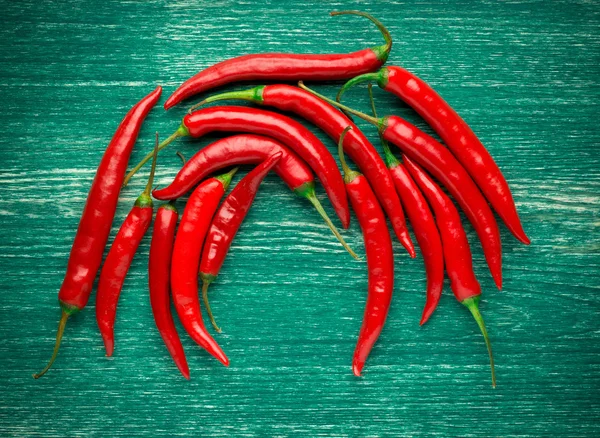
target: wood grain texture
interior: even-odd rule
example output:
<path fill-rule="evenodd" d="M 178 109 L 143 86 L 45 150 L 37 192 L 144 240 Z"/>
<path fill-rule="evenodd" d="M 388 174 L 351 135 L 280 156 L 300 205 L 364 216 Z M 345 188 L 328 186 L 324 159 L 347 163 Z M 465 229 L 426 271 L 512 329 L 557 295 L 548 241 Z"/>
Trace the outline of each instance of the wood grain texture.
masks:
<path fill-rule="evenodd" d="M 595 1 L 423 2 L 374 1 L 328 2 L 291 2 L 171 1 L 137 2 L 1 1 L 0 44 L 0 226 L 0 436 L 72 436 L 197 435 L 208 436 L 600 436 L 599 273 L 600 141 L 598 122 L 600 90 L 600 7 Z M 484 294 L 482 305 L 497 359 L 498 389 L 490 389 L 488 362 L 482 338 L 467 311 L 454 301 L 447 284 L 439 308 L 425 328 L 418 326 L 425 286 L 422 260 L 411 260 L 396 243 L 396 294 L 387 324 L 360 380 L 351 376 L 351 357 L 362 317 L 367 280 L 364 261 L 354 263 L 303 200 L 294 197 L 275 176 L 268 176 L 217 280 L 211 288 L 213 310 L 225 332 L 217 338 L 232 362 L 226 369 L 184 337 L 193 380 L 187 382 L 177 373 L 155 328 L 149 306 L 146 269 L 149 240 L 144 240 L 127 278 L 118 311 L 115 357 L 106 359 L 94 318 L 94 303 L 70 322 L 56 368 L 39 382 L 30 377 L 49 357 L 58 318 L 56 297 L 83 204 L 97 164 L 121 117 L 136 101 L 161 83 L 167 95 L 184 79 L 215 62 L 241 54 L 265 51 L 330 53 L 349 51 L 381 43 L 373 27 L 360 18 L 327 16 L 330 9 L 368 9 L 390 28 L 396 42 L 389 63 L 403 65 L 430 83 L 462 115 L 487 146 L 509 180 L 532 246 L 522 246 L 502 227 L 505 291 L 495 291 L 472 228 L 467 228 Z M 164 137 L 175 129 L 187 106 L 179 106 L 167 113 L 158 108 L 149 115 L 131 160 L 136 163 L 152 146 L 154 130 Z M 161 155 L 158 183 L 167 184 L 178 166 L 177 148 L 189 156 L 213 137 L 197 141 L 183 140 Z M 376 91 L 379 112 L 399 114 L 426 128 L 414 112 L 383 91 Z M 122 194 L 112 236 L 144 184 L 145 171 Z M 367 112 L 366 89 L 348 92 L 347 101 Z M 355 250 L 363 252 L 362 239 L 355 221 L 345 235 Z M 333 97 L 338 84 L 325 84 L 318 89 Z M 376 145 L 375 130 L 364 124 L 365 131 Z M 336 146 L 313 128 L 333 151 Z M 318 193 L 331 215 L 322 188 Z"/>

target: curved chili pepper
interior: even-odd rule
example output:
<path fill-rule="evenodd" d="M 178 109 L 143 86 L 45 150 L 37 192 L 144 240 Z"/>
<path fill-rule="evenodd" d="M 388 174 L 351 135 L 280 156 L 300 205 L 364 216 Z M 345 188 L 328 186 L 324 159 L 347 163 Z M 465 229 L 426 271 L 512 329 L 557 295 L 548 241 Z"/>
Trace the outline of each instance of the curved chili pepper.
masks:
<path fill-rule="evenodd" d="M 185 208 L 177 233 L 174 246 L 171 267 L 171 287 L 173 299 L 177 313 L 184 327 L 193 340 L 205 349 L 225 366 L 229 366 L 229 360 L 217 343 L 207 331 L 202 319 L 200 304 L 198 296 L 198 272 L 202 247 L 207 232 L 213 216 L 221 199 L 230 183 L 237 168 L 228 173 L 206 180 L 197 187 L 190 197 Z"/>
<path fill-rule="evenodd" d="M 403 210 L 391 178 L 383 161 L 374 147 L 365 136 L 350 119 L 334 107 L 309 93 L 297 87 L 286 85 L 269 85 L 257 87 L 249 90 L 231 92 L 213 96 L 194 106 L 192 110 L 207 103 L 229 99 L 240 99 L 263 105 L 272 106 L 280 110 L 296 113 L 317 126 L 327 133 L 334 141 L 338 141 L 341 133 L 345 127 L 351 126 L 352 130 L 346 135 L 345 151 L 356 164 L 367 179 L 390 220 L 396 235 L 411 257 L 415 257 L 414 247 L 407 230 Z"/>
<path fill-rule="evenodd" d="M 183 195 L 207 176 L 222 168 L 244 164 L 258 164 L 277 153 L 281 153 L 282 157 L 276 164 L 273 170 L 288 186 L 291 190 L 302 197 L 316 197 L 314 189 L 314 177 L 309 167 L 293 152 L 277 141 L 267 137 L 251 134 L 240 134 L 218 140 L 201 149 L 184 164 L 170 184 L 162 189 L 154 191 L 153 196 L 158 199 L 168 200 L 177 198 Z"/>
<path fill-rule="evenodd" d="M 473 225 L 480 239 L 489 268 L 497 287 L 501 290 L 502 282 L 502 275 L 501 244 L 498 226 L 491 210 L 482 194 L 467 172 L 456 159 L 449 150 L 434 139 L 411 124 L 396 116 L 387 116 L 383 118 L 374 118 L 318 94 L 302 85 L 305 89 L 333 104 L 377 126 L 384 138 L 397 146 L 407 155 L 422 165 L 436 178 L 444 184 L 460 205 Z"/>
<path fill-rule="evenodd" d="M 116 209 L 120 190 L 126 170 L 128 161 L 144 119 L 160 97 L 163 88 L 159 86 L 135 105 L 122 120 L 103 156 L 91 186 L 70 254 L 65 275 L 58 297 L 61 313 L 53 354 L 47 366 L 39 373 L 32 376 L 37 379 L 48 371 L 56 359 L 66 324 L 69 317 L 83 309 L 89 300 L 94 280 L 102 262 L 102 258 Z"/>
<path fill-rule="evenodd" d="M 365 177 L 359 173 L 349 169 L 344 158 L 344 150 L 343 145 L 345 133 L 352 128 L 348 126 L 342 133 L 338 144 L 338 149 L 344 175 L 344 179 L 352 207 L 356 215 L 363 234 L 367 259 L 368 275 L 368 293 L 364 316 L 353 358 L 352 368 L 355 375 L 359 377 L 371 350 L 378 338 L 384 326 L 390 306 L 393 291 L 394 273 L 393 251 L 391 239 L 383 212 Z"/>
<path fill-rule="evenodd" d="M 170 280 L 171 260 L 178 214 L 177 209 L 173 203 L 167 203 L 158 208 L 155 220 L 149 254 L 148 275 L 151 306 L 157 328 L 175 364 L 185 378 L 190 380 L 190 373 L 183 347 L 175 326 L 170 306 Z"/>
<path fill-rule="evenodd" d="M 428 200 L 435 213 L 436 221 L 441 232 L 446 267 L 451 283 L 452 290 L 457 300 L 468 308 L 480 328 L 489 354 L 492 378 L 492 386 L 496 387 L 496 379 L 491 345 L 485 324 L 478 307 L 480 299 L 481 287 L 474 274 L 470 249 L 466 234 L 462 226 L 458 212 L 450 199 L 416 163 L 404 156 L 405 166 L 413 177 Z"/>
<path fill-rule="evenodd" d="M 160 145 L 159 149 L 166 147 L 173 139 L 182 136 L 201 137 L 213 131 L 227 132 L 236 131 L 242 131 L 265 135 L 280 141 L 300 155 L 316 173 L 324 187 L 344 227 L 348 227 L 350 218 L 348 203 L 343 181 L 334 158 L 329 151 L 315 135 L 302 125 L 288 117 L 273 112 L 247 107 L 223 106 L 203 109 L 186 116 L 177 131 Z M 330 221 L 322 215 L 332 231 L 345 248 L 353 257 L 357 258 L 356 254 L 352 251 Z M 144 165 L 148 158 L 147 155 L 127 176 L 126 181 L 140 168 Z M 158 198 L 163 197 L 161 191 L 157 190 L 153 194 Z"/>
<path fill-rule="evenodd" d="M 156 155 L 158 151 L 158 134 L 157 132 L 152 166 L 147 185 L 144 191 L 137 199 L 132 209 L 121 226 L 105 260 L 99 278 L 96 300 L 96 318 L 104 343 L 107 357 L 112 356 L 114 349 L 114 326 L 118 302 L 124 281 L 134 256 L 142 239 L 149 227 L 152 220 L 153 210 L 153 204 L 151 192 L 156 166 Z"/>
<path fill-rule="evenodd" d="M 432 213 L 423 195 L 404 167 L 391 151 L 388 143 L 382 136 L 381 141 L 387 166 L 392 176 L 396 189 L 405 208 L 413 229 L 423 256 L 427 280 L 426 301 L 420 324 L 423 325 L 433 313 L 437 306 L 442 295 L 444 276 L 444 260 L 441 239 Z M 372 91 L 372 87 L 369 83 L 369 94 L 373 115 L 377 117 Z"/>
<path fill-rule="evenodd" d="M 169 109 L 183 100 L 204 91 L 230 83 L 244 81 L 272 80 L 287 81 L 308 80 L 323 81 L 347 79 L 357 75 L 375 70 L 385 63 L 392 47 L 392 40 L 389 33 L 382 23 L 367 13 L 356 11 L 331 12 L 331 16 L 340 15 L 357 15 L 367 18 L 375 24 L 383 35 L 386 44 L 347 54 L 318 55 L 310 54 L 288 54 L 274 53 L 247 55 L 227 60 L 216 64 L 200 72 L 182 84 L 169 98 L 164 105 L 165 109 Z"/>
<path fill-rule="evenodd" d="M 354 78 L 347 82 L 340 90 L 337 97 L 338 102 L 346 90 L 363 81 L 375 81 L 383 89 L 397 96 L 417 111 L 440 136 L 443 141 L 469 173 L 480 189 L 514 236 L 523 243 L 530 244 L 530 240 L 526 235 L 521 224 L 509 186 L 501 171 L 490 154 L 468 125 L 454 110 L 451 106 L 424 81 L 408 71 L 402 68 L 394 66 L 388 66 L 374 73 L 365 74 Z"/>
<path fill-rule="evenodd" d="M 252 170 L 241 180 L 225 199 L 213 217 L 203 248 L 199 272 L 200 278 L 203 282 L 202 293 L 206 309 L 213 327 L 219 332 L 221 332 L 214 319 L 208 299 L 208 287 L 216 278 L 220 270 L 234 238 L 250 208 L 261 183 L 270 170 L 279 162 L 283 155 L 281 152 L 277 152 Z"/>

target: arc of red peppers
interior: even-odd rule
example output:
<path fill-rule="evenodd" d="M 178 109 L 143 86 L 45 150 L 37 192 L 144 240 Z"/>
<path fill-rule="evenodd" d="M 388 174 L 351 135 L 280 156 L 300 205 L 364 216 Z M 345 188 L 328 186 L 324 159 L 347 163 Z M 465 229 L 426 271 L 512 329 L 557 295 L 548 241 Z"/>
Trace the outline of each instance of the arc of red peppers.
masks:
<path fill-rule="evenodd" d="M 32 377 L 37 379 L 45 374 L 56 360 L 68 318 L 82 310 L 86 305 L 92 291 L 93 282 L 100 267 L 104 250 L 107 242 L 118 201 L 118 197 L 124 178 L 129 158 L 143 122 L 160 97 L 163 88 L 159 86 L 130 109 L 123 119 L 104 153 L 91 186 L 69 257 L 66 273 L 58 295 L 61 317 L 58 327 L 55 346 L 50 360 L 43 370 Z"/>
<path fill-rule="evenodd" d="M 436 309 L 442 294 L 444 277 L 444 263 L 442 243 L 433 215 L 424 197 L 406 169 L 392 153 L 386 140 L 382 136 L 381 138 L 385 159 L 396 188 L 404 206 L 421 250 L 424 262 L 427 281 L 426 292 L 426 301 L 421 320 L 420 325 L 425 324 Z M 371 83 L 368 88 L 373 116 L 378 118 L 373 96 Z"/>
<path fill-rule="evenodd" d="M 383 118 L 375 118 L 338 103 L 319 94 L 300 83 L 300 87 L 312 93 L 330 103 L 377 126 L 384 139 L 397 146 L 407 155 L 422 165 L 434 176 L 443 183 L 460 205 L 474 227 L 480 239 L 489 268 L 497 287 L 501 290 L 502 284 L 502 250 L 498 227 L 492 212 L 485 199 L 467 172 L 460 164 L 448 149 L 434 139 L 411 124 L 396 116 L 387 116 Z"/>
<path fill-rule="evenodd" d="M 334 158 L 321 141 L 304 126 L 288 117 L 272 112 L 253 108 L 229 106 L 222 106 L 203 109 L 185 116 L 183 122 L 176 132 L 159 146 L 159 150 L 165 147 L 172 141 L 181 136 L 190 136 L 198 138 L 215 131 L 221 132 L 242 131 L 268 136 L 280 141 L 293 150 L 314 170 L 326 191 L 333 206 L 341 221 L 344 228 L 348 227 L 350 218 L 348 203 L 343 181 Z M 318 211 L 336 237 L 344 247 L 354 258 L 358 258 L 354 252 L 347 244 L 327 215 L 316 197 L 306 197 Z M 148 155 L 128 174 L 125 182 L 150 159 Z M 160 191 L 156 191 L 155 196 L 161 196 Z"/>
<path fill-rule="evenodd" d="M 256 104 L 275 107 L 280 110 L 297 114 L 320 128 L 330 137 L 337 142 L 343 129 L 350 125 L 353 129 L 346 135 L 345 151 L 358 166 L 369 182 L 386 212 L 398 239 L 407 250 L 411 257 L 415 257 L 414 247 L 407 230 L 403 210 L 391 177 L 383 161 L 374 147 L 365 136 L 348 117 L 333 106 L 311 94 L 295 86 L 277 84 L 273 85 L 259 86 L 249 90 L 237 91 L 211 96 L 191 108 L 190 112 L 199 107 L 209 103 L 232 99 L 249 101 Z"/>
<path fill-rule="evenodd" d="M 199 276 L 203 283 L 202 290 L 203 299 L 212 325 L 217 331 L 221 332 L 214 319 L 208 299 L 208 286 L 216 279 L 228 252 L 232 242 L 248 212 L 258 191 L 260 184 L 273 167 L 277 165 L 283 155 L 282 152 L 277 152 L 269 157 L 250 172 L 241 180 L 225 199 L 214 216 L 207 235 L 203 248 L 199 272 Z"/>
<path fill-rule="evenodd" d="M 391 239 L 383 212 L 365 177 L 359 173 L 349 169 L 344 158 L 343 146 L 345 133 L 352 128 L 348 126 L 341 134 L 338 145 L 338 151 L 344 175 L 344 179 L 352 207 L 356 215 L 363 234 L 367 259 L 368 277 L 368 292 L 363 321 L 359 334 L 353 358 L 352 366 L 353 372 L 356 376 L 360 376 L 365 363 L 384 326 L 390 306 L 393 291 L 394 273 L 393 251 Z"/>
<path fill-rule="evenodd" d="M 472 258 L 466 234 L 462 226 L 458 212 L 450 199 L 420 167 L 409 158 L 404 155 L 404 160 L 406 167 L 426 197 L 435 212 L 436 221 L 442 237 L 444 256 L 449 277 L 451 281 L 451 288 L 457 300 L 468 308 L 477 323 L 484 338 L 490 361 L 492 386 L 496 388 L 496 379 L 493 355 L 489 338 L 485 324 L 478 307 L 481 293 L 481 287 L 474 274 L 472 263 Z"/>
<path fill-rule="evenodd" d="M 358 76 L 350 80 L 339 90 L 336 100 L 340 101 L 343 94 L 350 88 L 364 81 L 374 81 L 383 89 L 397 96 L 417 111 L 439 135 L 458 160 L 466 169 L 513 235 L 524 244 L 530 244 L 530 240 L 526 235 L 518 215 L 512 194 L 507 182 L 499 168 L 490 154 L 472 130 L 448 103 L 424 81 L 412 73 L 402 68 L 394 66 L 387 66 L 376 72 Z"/>
<path fill-rule="evenodd" d="M 114 349 L 114 327 L 118 302 L 127 273 L 141 241 L 151 224 L 153 212 L 153 203 L 151 195 L 152 186 L 154 179 L 159 140 L 157 133 L 151 170 L 145 190 L 137 199 L 134 205 L 121 226 L 113 242 L 102 268 L 98 284 L 96 299 L 96 317 L 98 325 L 105 347 L 107 357 L 112 356 Z"/>
<path fill-rule="evenodd" d="M 331 12 L 331 16 L 342 15 L 355 15 L 367 18 L 377 26 L 386 41 L 384 45 L 374 47 L 347 54 L 319 55 L 302 54 L 302 55 L 275 53 L 240 56 L 218 63 L 200 72 L 183 83 L 168 99 L 164 105 L 165 109 L 169 109 L 183 100 L 207 90 L 234 82 L 267 80 L 290 81 L 305 80 L 324 81 L 349 79 L 358 75 L 376 70 L 384 64 L 392 47 L 391 35 L 382 23 L 369 14 L 359 11 Z"/>
<path fill-rule="evenodd" d="M 237 169 L 236 168 L 227 173 L 204 181 L 194 190 L 187 203 L 176 235 L 171 265 L 171 285 L 173 301 L 179 318 L 190 337 L 225 366 L 229 366 L 229 360 L 221 348 L 208 332 L 202 319 L 198 290 L 198 272 L 203 242 L 214 214 L 222 197 L 230 184 L 231 180 Z"/>

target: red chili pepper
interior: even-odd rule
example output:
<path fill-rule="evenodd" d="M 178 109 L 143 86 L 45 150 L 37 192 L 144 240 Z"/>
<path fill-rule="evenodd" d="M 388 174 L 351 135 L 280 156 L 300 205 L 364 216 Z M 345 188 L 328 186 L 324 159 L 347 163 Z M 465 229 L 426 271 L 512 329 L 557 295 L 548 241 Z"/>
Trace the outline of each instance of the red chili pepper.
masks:
<path fill-rule="evenodd" d="M 492 157 L 468 125 L 453 109 L 450 105 L 425 82 L 413 74 L 402 68 L 393 66 L 388 66 L 374 73 L 365 74 L 352 79 L 345 84 L 340 90 L 337 97 L 338 102 L 347 89 L 363 81 L 376 81 L 381 88 L 397 96 L 417 111 L 434 129 L 475 181 L 485 196 L 515 237 L 520 241 L 526 244 L 531 243 L 523 229 L 508 183 Z"/>
<path fill-rule="evenodd" d="M 207 331 L 202 319 L 198 292 L 198 272 L 203 242 L 214 214 L 222 197 L 227 189 L 237 168 L 228 173 L 206 180 L 197 187 L 190 197 L 185 208 L 177 233 L 174 246 L 171 267 L 171 286 L 173 299 L 177 313 L 184 327 L 193 340 L 205 349 L 225 366 L 229 366 L 229 360 L 217 343 Z"/>
<path fill-rule="evenodd" d="M 424 259 L 427 281 L 426 302 L 420 323 L 421 326 L 427 321 L 437 307 L 442 294 L 444 277 L 444 263 L 442 243 L 433 215 L 423 195 L 404 167 L 391 151 L 386 140 L 382 136 L 381 141 L 386 162 L 399 195 L 403 203 L 412 226 Z M 373 115 L 377 117 L 372 91 L 372 87 L 369 83 L 369 94 Z"/>
<path fill-rule="evenodd" d="M 84 308 L 92 291 L 93 282 L 100 267 L 104 250 L 107 242 L 118 201 L 118 197 L 130 155 L 145 117 L 159 99 L 163 88 L 159 86 L 134 106 L 123 119 L 114 135 L 103 156 L 90 189 L 68 261 L 67 270 L 58 297 L 62 313 L 58 328 L 55 346 L 51 359 L 45 368 L 33 377 L 37 379 L 48 371 L 57 357 L 61 341 L 68 318 Z"/>
<path fill-rule="evenodd" d="M 348 79 L 357 75 L 375 70 L 383 65 L 387 59 L 392 46 L 391 36 L 383 24 L 369 14 L 358 11 L 331 12 L 331 16 L 348 14 L 361 16 L 369 19 L 377 26 L 386 41 L 385 45 L 370 48 L 347 54 L 318 55 L 304 54 L 288 54 L 274 53 L 247 55 L 223 61 L 200 72 L 182 84 L 169 98 L 164 105 L 165 109 L 169 109 L 183 100 L 201 92 L 233 82 L 266 80 L 291 81 L 305 80 L 324 81 Z"/>
<path fill-rule="evenodd" d="M 187 115 L 176 132 L 159 146 L 159 150 L 165 147 L 176 138 L 182 136 L 201 137 L 213 131 L 227 132 L 236 131 L 243 131 L 268 136 L 280 141 L 300 155 L 316 173 L 328 194 L 336 212 L 340 218 L 344 227 L 348 227 L 350 218 L 348 203 L 343 181 L 334 158 L 328 150 L 319 139 L 301 124 L 285 116 L 272 112 L 253 108 L 229 106 L 222 106 L 203 109 Z M 340 242 L 353 257 L 357 257 L 331 225 L 329 220 L 328 224 Z M 147 155 L 127 176 L 126 181 L 149 160 Z M 159 190 L 153 194 L 158 197 L 162 196 Z"/>
<path fill-rule="evenodd" d="M 317 201 L 314 186 L 314 177 L 309 167 L 293 152 L 277 141 L 270 138 L 252 134 L 240 134 L 218 140 L 201 149 L 186 162 L 169 185 L 159 190 L 154 190 L 153 195 L 156 199 L 169 200 L 182 196 L 207 176 L 223 168 L 244 164 L 258 164 L 277 153 L 281 153 L 282 157 L 272 170 L 299 196 L 307 198 L 313 198 Z"/>
<path fill-rule="evenodd" d="M 404 161 L 407 168 L 428 200 L 435 213 L 436 221 L 441 232 L 446 268 L 451 281 L 451 288 L 457 300 L 470 310 L 484 337 L 489 356 L 492 376 L 492 387 L 496 386 L 494 363 L 490 340 L 482 317 L 478 307 L 480 299 L 481 287 L 474 274 L 472 263 L 472 258 L 466 234 L 462 226 L 458 212 L 451 200 L 416 163 L 404 155 Z"/>
<path fill-rule="evenodd" d="M 107 356 L 112 356 L 114 348 L 114 326 L 118 301 L 124 281 L 134 256 L 142 239 L 149 227 L 152 220 L 153 210 L 153 203 L 151 195 L 152 185 L 154 178 L 156 163 L 156 155 L 158 151 L 158 134 L 157 132 L 152 166 L 147 185 L 144 191 L 137 199 L 132 209 L 121 226 L 105 260 L 100 275 L 96 299 L 96 315 L 98 326 L 104 342 Z"/>
<path fill-rule="evenodd" d="M 257 87 L 249 90 L 231 92 L 213 96 L 194 106 L 192 110 L 207 103 L 229 99 L 240 99 L 263 105 L 272 106 L 280 110 L 294 113 L 299 115 L 317 126 L 327 133 L 334 141 L 338 141 L 341 133 L 345 127 L 351 126 L 352 130 L 347 134 L 347 139 L 345 143 L 345 151 L 356 164 L 367 179 L 391 221 L 394 230 L 399 240 L 408 251 L 411 257 L 415 257 L 414 248 L 406 227 L 403 210 L 389 173 L 383 161 L 374 147 L 365 136 L 350 119 L 334 107 L 309 93 L 296 87 L 288 85 L 269 85 Z"/>
<path fill-rule="evenodd" d="M 206 309 L 213 327 L 219 332 L 221 332 L 214 319 L 208 299 L 208 287 L 216 278 L 220 270 L 234 238 L 250 208 L 261 183 L 270 170 L 279 162 L 283 155 L 280 151 L 270 157 L 251 171 L 240 181 L 223 202 L 214 216 L 208 232 L 202 253 L 199 272 L 200 278 L 203 282 L 202 293 Z"/>
<path fill-rule="evenodd" d="M 344 175 L 344 179 L 352 207 L 356 215 L 363 234 L 368 266 L 368 293 L 364 316 L 353 358 L 353 373 L 359 377 L 372 348 L 379 336 L 384 326 L 391 302 L 393 290 L 394 274 L 393 249 L 391 239 L 383 212 L 376 198 L 365 177 L 357 172 L 350 170 L 345 161 L 343 144 L 346 131 L 353 129 L 349 126 L 342 132 L 338 145 L 338 149 Z"/>
<path fill-rule="evenodd" d="M 501 242 L 498 227 L 491 210 L 482 194 L 467 172 L 460 164 L 448 149 L 434 139 L 411 124 L 396 116 L 389 116 L 382 118 L 373 118 L 318 94 L 301 85 L 305 89 L 331 103 L 376 125 L 385 139 L 399 147 L 404 153 L 425 167 L 436 178 L 444 184 L 460 205 L 478 233 L 489 268 L 497 287 L 501 290 L 502 278 Z"/>
<path fill-rule="evenodd" d="M 190 374 L 183 347 L 175 326 L 170 306 L 170 282 L 171 260 L 175 235 L 175 230 L 178 218 L 178 211 L 173 203 L 167 203 L 158 208 L 155 220 L 149 255 L 148 275 L 151 306 L 157 328 L 174 362 L 184 377 L 189 380 Z"/>

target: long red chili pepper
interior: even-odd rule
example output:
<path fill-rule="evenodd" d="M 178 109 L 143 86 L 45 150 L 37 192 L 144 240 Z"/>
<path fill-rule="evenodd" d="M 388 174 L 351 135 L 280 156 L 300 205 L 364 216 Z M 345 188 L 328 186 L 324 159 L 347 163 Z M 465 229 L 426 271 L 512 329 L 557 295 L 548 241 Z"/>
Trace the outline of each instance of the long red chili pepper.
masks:
<path fill-rule="evenodd" d="M 323 185 L 344 227 L 348 228 L 350 217 L 347 196 L 345 190 L 343 180 L 333 156 L 318 138 L 302 125 L 288 117 L 272 112 L 253 108 L 230 106 L 222 106 L 203 109 L 186 116 L 177 131 L 160 145 L 159 149 L 166 147 L 171 141 L 181 136 L 201 137 L 213 131 L 227 132 L 236 131 L 244 131 L 267 136 L 277 139 L 300 155 L 315 172 Z M 325 219 L 332 231 L 351 255 L 356 256 L 330 222 Z M 126 181 L 149 160 L 147 155 L 127 176 Z M 153 194 L 157 197 L 162 197 L 161 191 L 157 190 Z"/>
<path fill-rule="evenodd" d="M 279 162 L 283 155 L 281 152 L 277 152 L 255 168 L 242 179 L 225 199 L 214 216 L 205 241 L 201 259 L 199 272 L 200 278 L 203 282 L 202 293 L 206 309 L 213 327 L 219 332 L 221 332 L 214 319 L 208 299 L 208 287 L 216 278 L 220 270 L 234 238 L 250 208 L 261 183 L 270 170 Z"/>
<path fill-rule="evenodd" d="M 38 379 L 49 370 L 57 356 L 64 331 L 68 318 L 85 307 L 92 291 L 93 282 L 100 267 L 104 250 L 107 242 L 118 201 L 118 197 L 130 155 L 145 117 L 161 96 L 162 88 L 159 86 L 139 102 L 129 111 L 120 124 L 104 154 L 92 183 L 70 254 L 66 273 L 58 297 L 62 313 L 58 328 L 55 345 L 51 359 L 45 368 L 33 377 Z"/>
<path fill-rule="evenodd" d="M 194 191 L 187 202 L 177 233 L 174 246 L 171 267 L 171 286 L 173 299 L 177 313 L 185 329 L 195 342 L 205 349 L 225 366 L 229 366 L 229 360 L 217 343 L 207 331 L 202 319 L 200 304 L 198 294 L 198 272 L 203 242 L 214 214 L 222 197 L 227 189 L 237 168 L 228 173 L 203 181 Z"/>
<path fill-rule="evenodd" d="M 371 350 L 382 330 L 390 307 L 393 290 L 394 274 L 393 249 L 391 239 L 383 212 L 365 177 L 358 173 L 349 169 L 344 158 L 343 144 L 346 131 L 352 127 L 348 127 L 341 134 L 338 146 L 339 153 L 344 175 L 344 179 L 352 207 L 356 215 L 363 233 L 368 267 L 368 293 L 364 316 L 353 358 L 352 368 L 355 375 L 359 377 Z"/>
<path fill-rule="evenodd" d="M 450 105 L 425 82 L 412 73 L 402 68 L 394 66 L 387 66 L 377 72 L 362 75 L 354 78 L 347 82 L 340 90 L 337 97 L 338 102 L 346 90 L 355 85 L 364 81 L 375 81 L 383 89 L 397 96 L 417 111 L 434 129 L 475 181 L 487 199 L 515 237 L 520 241 L 526 244 L 531 243 L 523 229 L 508 183 L 492 157 L 484 146 L 464 120 L 458 115 Z"/>
<path fill-rule="evenodd" d="M 148 276 L 149 284 L 150 300 L 155 322 L 158 330 L 174 362 L 184 377 L 189 380 L 190 376 L 189 369 L 181 341 L 177 332 L 171 312 L 170 299 L 170 277 L 172 253 L 175 235 L 175 230 L 178 218 L 178 211 L 174 204 L 170 202 L 159 207 L 155 218 L 152 239 L 149 253 Z"/>
<path fill-rule="evenodd" d="M 468 308 L 478 325 L 484 337 L 490 360 L 492 379 L 492 386 L 496 387 L 496 379 L 491 345 L 484 321 L 478 307 L 480 299 L 481 287 L 474 274 L 472 263 L 472 258 L 466 234 L 462 226 L 458 212 L 451 200 L 416 163 L 404 155 L 404 161 L 407 168 L 428 200 L 435 213 L 436 221 L 441 232 L 446 267 L 451 283 L 451 288 L 457 300 Z"/>
<path fill-rule="evenodd" d="M 310 168 L 292 151 L 277 141 L 267 137 L 251 134 L 240 134 L 218 140 L 201 149 L 186 162 L 169 185 L 159 190 L 155 190 L 153 194 L 155 198 L 166 200 L 175 199 L 183 195 L 206 177 L 223 168 L 244 164 L 257 164 L 261 163 L 274 154 L 281 153 L 282 157 L 276 164 L 273 170 L 288 186 L 297 195 L 311 200 L 316 199 L 314 177 Z"/>
<path fill-rule="evenodd" d="M 331 12 L 331 16 L 348 14 L 361 16 L 369 19 L 376 25 L 382 34 L 386 43 L 382 45 L 347 54 L 318 55 L 312 54 L 288 54 L 274 53 L 247 55 L 223 61 L 200 72 L 182 84 L 169 98 L 164 105 L 165 109 L 169 109 L 183 100 L 201 92 L 233 82 L 267 80 L 289 81 L 308 80 L 323 81 L 348 79 L 357 75 L 375 70 L 383 65 L 387 59 L 392 46 L 392 40 L 388 31 L 377 19 L 366 13 L 358 11 Z"/>
<path fill-rule="evenodd" d="M 151 192 L 156 166 L 156 155 L 158 151 L 158 132 L 157 134 L 151 171 L 145 190 L 137 199 L 133 207 L 121 226 L 105 260 L 100 275 L 96 299 L 96 315 L 98 326 L 104 342 L 107 356 L 112 356 L 114 349 L 114 327 L 118 302 L 124 281 L 134 256 L 142 239 L 149 227 L 152 220 L 153 210 L 153 204 Z"/>
<path fill-rule="evenodd" d="M 384 138 L 397 146 L 407 155 L 422 165 L 436 178 L 444 184 L 460 205 L 478 233 L 489 268 L 497 287 L 501 290 L 502 282 L 502 275 L 501 244 L 498 226 L 491 210 L 482 194 L 467 172 L 447 148 L 411 124 L 396 116 L 389 116 L 382 118 L 375 118 L 359 112 L 316 93 L 302 85 L 307 90 L 329 102 L 377 126 Z"/>
<path fill-rule="evenodd" d="M 391 177 L 383 161 L 374 147 L 365 136 L 348 117 L 331 105 L 309 93 L 297 87 L 288 85 L 268 85 L 253 88 L 249 90 L 237 91 L 211 96 L 192 108 L 193 109 L 207 103 L 229 99 L 240 99 L 263 105 L 272 106 L 280 110 L 297 114 L 319 127 L 337 142 L 343 129 L 348 126 L 353 127 L 346 136 L 345 151 L 358 166 L 360 170 L 365 176 L 389 218 L 398 239 L 408 251 L 411 257 L 415 256 L 413 245 L 407 230 L 403 211 Z"/>
<path fill-rule="evenodd" d="M 433 313 L 437 306 L 442 295 L 444 276 L 444 263 L 442 243 L 433 215 L 423 195 L 405 168 L 390 150 L 389 145 L 385 139 L 381 138 L 385 159 L 398 193 L 403 203 L 417 239 L 424 261 L 427 280 L 426 301 L 420 324 L 423 325 Z M 373 97 L 371 84 L 369 84 L 369 94 L 373 115 L 377 118 L 377 114 Z"/>

